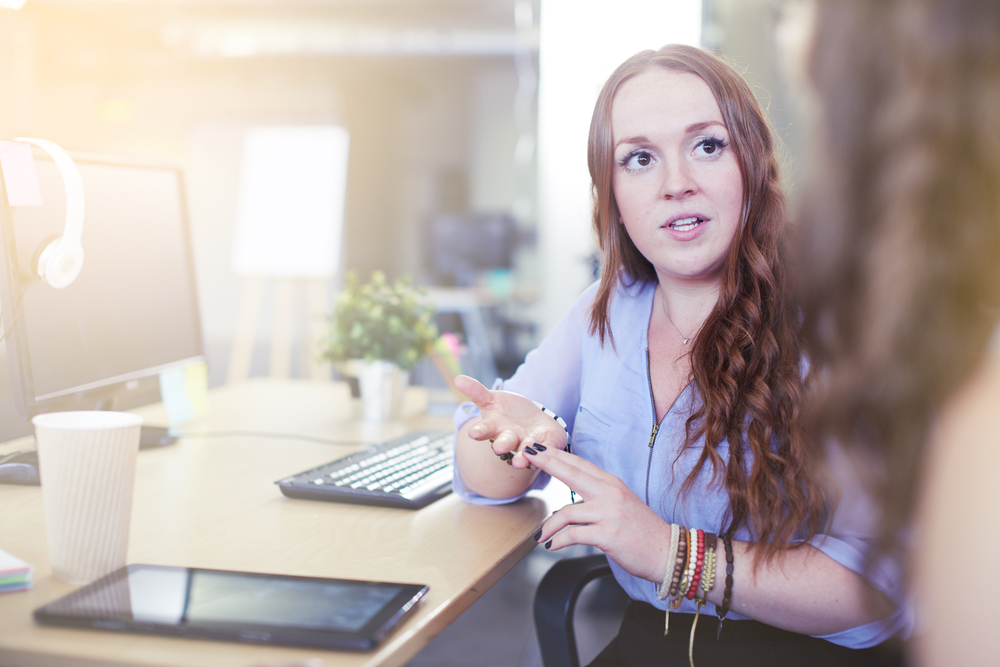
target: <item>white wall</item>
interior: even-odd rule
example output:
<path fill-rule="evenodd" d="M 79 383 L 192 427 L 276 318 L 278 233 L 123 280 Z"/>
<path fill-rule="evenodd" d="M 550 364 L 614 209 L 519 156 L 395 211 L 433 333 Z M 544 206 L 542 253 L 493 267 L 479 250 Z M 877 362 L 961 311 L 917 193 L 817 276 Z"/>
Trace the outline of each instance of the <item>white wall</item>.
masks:
<path fill-rule="evenodd" d="M 620 63 L 642 49 L 656 49 L 668 43 L 699 44 L 702 12 L 700 0 L 618 0 L 613 3 L 602 0 L 541 0 L 538 154 L 539 254 L 542 259 L 541 300 L 537 312 L 543 334 L 552 329 L 591 280 L 587 258 L 596 247 L 591 230 L 590 180 L 587 165 L 587 142 L 590 120 L 602 84 Z"/>

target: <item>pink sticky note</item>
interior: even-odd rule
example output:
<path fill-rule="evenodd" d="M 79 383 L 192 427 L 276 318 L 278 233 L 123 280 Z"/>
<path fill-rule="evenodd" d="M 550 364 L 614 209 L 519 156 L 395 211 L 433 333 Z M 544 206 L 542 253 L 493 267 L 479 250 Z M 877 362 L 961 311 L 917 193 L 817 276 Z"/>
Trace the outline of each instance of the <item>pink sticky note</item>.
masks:
<path fill-rule="evenodd" d="M 0 168 L 9 206 L 42 206 L 42 199 L 30 145 L 22 142 L 0 141 Z"/>

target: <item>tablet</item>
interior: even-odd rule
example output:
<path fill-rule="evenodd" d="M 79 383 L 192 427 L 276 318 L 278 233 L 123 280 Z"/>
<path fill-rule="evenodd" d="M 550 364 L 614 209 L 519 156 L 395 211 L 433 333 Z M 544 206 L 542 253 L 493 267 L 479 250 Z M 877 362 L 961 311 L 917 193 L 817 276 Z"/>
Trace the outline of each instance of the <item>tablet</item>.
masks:
<path fill-rule="evenodd" d="M 35 620 L 42 624 L 258 643 L 357 650 L 373 649 L 389 630 L 403 618 L 429 590 L 426 585 L 305 577 L 191 568 L 132 564 L 34 611 Z"/>

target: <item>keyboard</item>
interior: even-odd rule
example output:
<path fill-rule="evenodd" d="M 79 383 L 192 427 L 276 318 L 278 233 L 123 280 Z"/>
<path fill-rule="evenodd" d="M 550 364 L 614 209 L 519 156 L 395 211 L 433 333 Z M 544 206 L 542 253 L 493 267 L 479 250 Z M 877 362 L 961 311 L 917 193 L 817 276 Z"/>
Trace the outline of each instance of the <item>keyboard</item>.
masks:
<path fill-rule="evenodd" d="M 414 432 L 320 466 L 275 482 L 287 497 L 419 509 L 451 492 L 454 431 Z"/>

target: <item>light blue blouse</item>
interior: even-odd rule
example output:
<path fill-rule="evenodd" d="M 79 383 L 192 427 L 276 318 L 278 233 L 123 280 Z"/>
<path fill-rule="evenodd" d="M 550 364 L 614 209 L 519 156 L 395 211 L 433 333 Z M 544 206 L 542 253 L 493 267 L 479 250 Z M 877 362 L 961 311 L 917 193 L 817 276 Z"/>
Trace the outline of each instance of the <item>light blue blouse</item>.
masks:
<path fill-rule="evenodd" d="M 729 501 L 721 480 L 713 484 L 710 464 L 705 466 L 686 495 L 680 488 L 698 459 L 703 440 L 682 451 L 687 418 L 701 400 L 693 384 L 687 386 L 665 416 L 650 446 L 655 417 L 647 370 L 648 327 L 656 284 L 639 282 L 629 288 L 620 288 L 610 304 L 610 322 L 615 346 L 589 334 L 589 311 L 597 290 L 596 282 L 582 294 L 566 317 L 527 358 L 510 380 L 493 385 L 538 401 L 566 420 L 574 452 L 621 479 L 665 521 L 719 533 Z M 908 636 L 913 623 L 912 607 L 905 598 L 902 571 L 891 558 L 883 558 L 866 571 L 866 552 L 874 531 L 874 507 L 867 499 L 839 448 L 830 447 L 830 466 L 841 487 L 842 498 L 826 534 L 813 537 L 811 544 L 845 567 L 862 574 L 899 605 L 888 618 L 821 638 L 852 648 L 870 647 L 896 634 Z M 657 600 L 654 583 L 629 574 L 611 560 L 614 576 L 631 597 L 665 609 L 666 602 Z M 518 498 L 496 500 L 474 494 L 465 487 L 456 469 L 453 490 L 468 502 L 479 504 L 510 503 Z M 456 429 L 479 412 L 470 402 L 455 411 Z M 683 600 L 678 612 L 695 613 L 695 601 Z M 550 479 L 541 472 L 531 488 L 543 488 Z M 724 440 L 717 448 L 724 461 L 728 458 L 728 443 Z M 750 538 L 745 529 L 734 536 L 741 541 Z M 736 563 L 734 577 L 741 576 L 741 563 Z M 727 618 L 745 618 L 731 611 Z M 715 612 L 710 603 L 702 612 Z"/>

